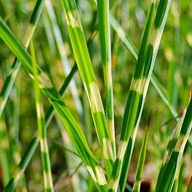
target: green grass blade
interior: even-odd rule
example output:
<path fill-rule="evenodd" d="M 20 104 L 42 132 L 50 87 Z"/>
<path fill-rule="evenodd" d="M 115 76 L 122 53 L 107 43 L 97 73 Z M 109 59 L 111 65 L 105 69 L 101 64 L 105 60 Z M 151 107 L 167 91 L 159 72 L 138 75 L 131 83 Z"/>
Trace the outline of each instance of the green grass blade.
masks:
<path fill-rule="evenodd" d="M 109 4 L 110 2 L 110 9 L 112 9 L 115 4 L 116 4 L 117 0 L 110 0 Z"/>
<path fill-rule="evenodd" d="M 185 115 L 184 118 L 184 119 L 179 135 L 176 134 L 176 135 L 171 143 L 173 145 L 168 144 L 169 153 L 166 153 L 164 159 L 164 161 L 159 174 L 157 183 L 156 188 L 156 190 L 157 192 L 162 190 L 162 186 L 165 191 L 171 191 L 172 188 L 175 181 L 176 173 L 177 175 L 178 168 L 180 165 L 180 163 L 185 147 L 188 140 L 189 139 L 192 128 L 192 99 L 190 99 L 190 102 Z"/>
<path fill-rule="evenodd" d="M 39 85 L 43 94 L 48 98 L 60 117 L 72 141 L 74 146 L 82 160 L 86 166 L 89 172 L 95 181 L 97 186 L 100 191 L 106 191 L 107 187 L 107 183 L 103 171 L 95 158 L 89 147 L 82 131 L 78 124 L 66 106 L 63 102 L 59 94 L 53 86 L 43 71 L 38 67 L 38 73 Z M 1 37 L 11 50 L 18 58 L 21 61 L 29 75 L 33 77 L 32 70 L 32 63 L 31 58 L 24 48 L 22 46 L 15 38 L 7 26 L 0 17 L 0 31 L 1 31 L 0 35 Z"/>
<path fill-rule="evenodd" d="M 144 68 L 145 66 L 143 62 L 144 62 L 145 58 L 145 54 L 147 47 L 149 37 L 152 24 L 152 20 L 154 13 L 154 3 L 151 3 L 151 4 L 145 28 L 143 35 L 140 51 L 137 64 L 136 67 L 134 77 L 132 81 L 131 86 L 128 97 L 126 107 L 124 114 L 123 123 L 121 133 L 120 144 L 118 150 L 117 159 L 116 159 L 112 174 L 112 178 L 109 184 L 110 190 L 110 192 L 116 192 L 119 185 L 119 181 L 121 173 L 124 158 L 126 149 L 128 146 L 128 142 L 129 137 L 131 137 L 134 127 L 136 129 L 138 125 L 138 121 L 141 115 L 140 116 L 139 112 L 142 108 L 142 102 L 144 95 L 143 97 L 144 86 L 146 82 L 145 78 L 143 78 Z M 122 187 L 119 191 L 123 191 Z M 128 176 L 125 173 L 124 177 Z M 131 149 L 129 153 L 133 150 Z M 138 80 L 138 84 L 136 83 Z M 124 169 L 122 170 L 126 170 L 128 169 Z"/>
<path fill-rule="evenodd" d="M 5 191 L 10 192 L 8 191 L 13 191 L 18 182 L 18 178 L 22 175 L 30 161 L 39 143 L 39 139 L 37 135 L 36 137 L 32 139 L 27 148 L 24 155 L 19 164 L 19 169 L 17 169 L 5 189 Z M 77 65 L 75 64 L 72 69 L 68 76 L 66 77 L 65 81 L 62 86 L 59 92 L 62 97 L 63 97 L 66 90 L 74 75 L 77 71 Z M 52 118 L 55 113 L 53 106 L 50 106 L 45 116 L 45 126 L 47 130 L 47 128 Z M 92 41 L 95 36 L 95 34 L 89 39 L 88 43 L 88 47 L 91 45 Z"/>
<path fill-rule="evenodd" d="M 145 132 L 145 136 L 143 140 L 140 152 L 138 161 L 137 165 L 136 178 L 132 191 L 135 192 L 140 192 L 142 177 L 143 170 L 144 168 L 146 154 L 147 146 L 148 138 L 149 126 L 150 118 L 149 116 L 148 124 Z"/>
<path fill-rule="evenodd" d="M 101 55 L 104 72 L 104 81 L 106 89 L 106 115 L 111 142 L 113 145 L 113 150 L 114 156 L 116 156 L 115 143 L 115 138 L 114 121 L 113 92 L 112 72 L 111 53 L 111 40 L 110 35 L 109 6 L 109 0 L 104 1 L 100 0 L 97 0 L 98 8 L 99 31 L 100 42 L 101 48 Z"/>
<path fill-rule="evenodd" d="M 137 61 L 138 58 L 138 51 L 137 49 L 131 40 L 126 34 L 126 33 L 119 23 L 118 22 L 111 13 L 110 16 L 110 21 L 111 25 L 114 29 L 118 35 L 119 37 L 122 41 L 133 56 Z"/>
<path fill-rule="evenodd" d="M 118 173 L 120 173 L 122 168 L 123 164 L 127 166 L 122 169 L 128 171 L 130 160 L 132 153 L 136 135 L 142 112 L 147 91 L 157 54 L 163 31 L 169 10 L 171 1 L 168 2 L 165 7 L 165 12 L 161 13 L 158 7 L 157 12 L 155 17 L 155 2 L 156 1 L 152 1 L 148 15 L 147 20 L 144 31 L 140 48 L 139 53 L 138 59 L 134 75 L 131 85 L 127 101 L 126 109 L 125 110 L 122 129 L 119 148 L 116 163 L 115 161 L 116 166 L 114 166 L 112 179 L 109 184 L 110 191 L 117 191 L 119 181 L 120 177 L 120 174 L 116 174 L 118 168 Z M 129 151 L 129 155 L 128 162 L 123 162 L 123 158 L 130 139 L 132 140 L 131 145 L 131 150 Z M 125 182 L 128 174 L 123 174 L 120 183 L 120 191 L 123 191 L 125 187 Z M 157 20 L 159 19 L 159 15 L 162 16 L 162 20 Z M 154 15 L 156 20 L 154 22 Z M 159 5 L 160 7 L 161 1 Z"/>
<path fill-rule="evenodd" d="M 50 26 L 51 26 L 53 33 L 52 37 L 53 36 L 55 40 L 57 48 L 59 52 L 60 57 L 62 62 L 62 66 L 64 70 L 65 75 L 67 76 L 70 72 L 71 68 L 66 54 L 65 47 L 63 41 L 63 40 L 60 29 L 57 23 L 56 18 L 55 12 L 53 8 L 52 4 L 50 0 L 47 0 L 45 3 L 46 8 L 47 10 L 47 14 L 49 18 L 50 22 Z M 82 116 L 83 111 L 81 102 L 78 96 L 77 88 L 76 84 L 74 80 L 73 79 L 70 83 L 69 87 L 74 99 L 75 104 L 80 117 Z"/>
<path fill-rule="evenodd" d="M 157 92 L 165 104 L 168 108 L 173 117 L 177 117 L 178 115 L 178 114 L 173 106 L 168 99 L 167 94 L 165 92 L 163 87 L 157 79 L 153 73 L 152 75 L 151 82 L 154 88 Z"/>
<path fill-rule="evenodd" d="M 169 66 L 168 83 L 168 87 L 167 87 L 169 99 L 170 103 L 174 106 L 176 105 L 177 101 L 178 94 L 177 93 L 177 87 L 175 82 L 175 78 L 174 75 L 177 69 L 178 59 L 177 55 L 179 54 L 180 40 L 179 36 L 180 36 L 179 22 L 180 18 L 180 0 L 177 0 L 175 3 L 175 4 L 177 11 L 176 13 L 175 11 L 174 18 L 175 22 L 174 23 L 174 42 L 173 46 L 174 56 L 172 60 L 170 62 Z"/>
<path fill-rule="evenodd" d="M 83 31 L 78 13 L 75 1 L 73 0 L 68 1 L 66 0 L 62 0 L 62 2 L 65 12 L 68 28 L 69 33 L 74 54 L 78 67 L 89 101 L 92 115 L 95 126 L 96 132 L 97 133 L 102 150 L 104 159 L 106 164 L 107 170 L 111 170 L 112 164 L 114 160 L 113 148 L 111 143 L 106 121 L 102 102 L 99 90 L 94 73 L 89 55 Z"/>
<path fill-rule="evenodd" d="M 128 170 L 133 149 L 137 132 L 138 125 L 142 109 L 143 109 L 143 105 L 145 100 L 146 95 L 146 91 L 147 91 L 144 87 L 146 87 L 148 89 L 149 82 L 152 77 L 152 72 L 156 58 L 163 32 L 164 28 L 166 22 L 170 7 L 171 3 L 171 0 L 170 0 L 164 5 L 167 7 L 163 7 L 166 9 L 160 9 L 162 2 L 160 1 L 158 6 L 156 14 L 154 23 L 153 24 L 153 29 L 152 29 L 150 37 L 148 46 L 146 50 L 146 61 L 145 67 L 143 70 L 143 81 L 147 76 L 146 81 L 147 82 L 143 84 L 145 84 L 143 88 L 143 94 L 141 108 L 140 107 L 138 108 L 140 111 L 140 115 L 138 115 L 139 118 L 136 119 L 135 126 L 133 133 L 132 132 L 133 138 L 130 137 L 132 146 L 131 147 L 131 152 L 129 152 L 129 157 L 126 158 L 128 159 L 127 164 L 125 160 L 123 163 L 123 170 Z M 120 181 L 120 189 L 122 189 L 124 190 L 127 176 L 126 178 L 124 175 L 122 175 Z M 158 23 L 158 28 L 156 23 L 159 18 L 158 19 L 159 14 L 162 18 L 161 23 L 159 20 Z M 136 72 L 136 76 L 134 73 L 134 78 L 138 76 L 140 72 L 138 68 L 138 74 Z M 140 51 L 142 51 L 142 47 L 141 45 Z M 153 2 L 155 6 L 155 1 L 153 1 Z M 164 14 L 163 16 L 160 14 Z M 139 59 L 138 57 L 138 61 L 139 63 Z M 142 58 L 141 61 L 142 63 Z M 124 180 L 123 178 L 124 176 Z"/>
<path fill-rule="evenodd" d="M 112 26 L 126 47 L 137 61 L 138 57 L 138 51 L 137 49 L 129 37 L 127 36 L 125 31 L 124 30 L 113 16 L 114 15 L 110 14 L 110 21 Z M 158 80 L 155 76 L 156 75 L 152 74 L 151 82 L 153 86 L 161 98 L 168 108 L 171 113 L 173 117 L 177 117 L 178 115 L 175 109 L 168 99 L 167 95 L 164 90 L 162 86 Z"/>
<path fill-rule="evenodd" d="M 41 155 L 43 172 L 44 182 L 44 191 L 49 192 L 49 191 L 52 192 L 54 191 L 53 187 L 53 183 L 51 169 L 51 165 L 49 156 L 49 152 L 47 140 L 46 132 L 45 128 L 44 115 L 43 107 L 40 94 L 38 78 L 38 74 L 36 58 L 33 42 L 31 40 L 30 49 L 32 57 L 33 70 L 34 82 L 34 86 L 35 98 L 37 115 L 38 133 L 39 131 L 40 143 Z"/>

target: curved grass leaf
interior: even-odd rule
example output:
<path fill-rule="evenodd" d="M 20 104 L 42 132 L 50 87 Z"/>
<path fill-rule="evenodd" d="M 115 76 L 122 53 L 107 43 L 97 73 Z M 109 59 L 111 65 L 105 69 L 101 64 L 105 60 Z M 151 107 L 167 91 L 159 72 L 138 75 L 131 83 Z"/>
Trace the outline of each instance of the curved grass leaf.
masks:
<path fill-rule="evenodd" d="M 18 182 L 18 178 L 22 175 L 30 161 L 39 143 L 39 137 L 37 136 L 31 140 L 20 162 L 18 166 L 19 168 L 14 173 L 11 180 L 9 182 L 5 188 L 4 192 L 5 191 L 10 192 L 8 191 L 13 191 Z M 66 89 L 67 88 L 70 81 L 77 70 L 77 66 L 75 64 L 70 73 L 67 77 L 63 85 L 60 90 L 60 95 L 63 95 Z M 55 112 L 53 107 L 51 106 L 48 110 L 45 116 L 45 124 L 46 130 Z"/>
<path fill-rule="evenodd" d="M 38 74 L 39 84 L 42 92 L 49 100 L 57 112 L 61 119 L 74 145 L 74 146 L 82 160 L 86 166 L 89 172 L 93 178 L 97 186 L 99 191 L 106 191 L 107 187 L 107 183 L 103 171 L 99 165 L 98 165 L 97 161 L 94 156 L 89 147 L 82 131 L 78 124 L 62 100 L 61 97 L 42 70 L 38 66 Z M 11 50 L 18 58 L 20 60 L 31 77 L 33 77 L 32 70 L 32 63 L 31 58 L 24 48 L 22 46 L 16 39 L 2 19 L 0 17 L 0 32 L 1 30 L 0 36 L 8 46 Z"/>
<path fill-rule="evenodd" d="M 18 166 L 19 166 L 19 169 L 15 171 L 15 172 L 5 189 L 5 191 L 11 191 L 14 189 L 18 182 L 18 179 L 25 170 L 35 151 L 39 143 L 39 137 L 37 136 L 33 138 L 29 144 Z M 66 90 L 73 77 L 77 70 L 77 65 L 75 64 L 72 69 L 68 76 L 66 78 L 59 92 L 59 94 L 63 97 Z M 45 126 L 47 130 L 47 128 L 52 118 L 55 113 L 53 106 L 50 106 L 45 116 Z M 93 33 L 87 44 L 89 48 L 91 44 L 96 34 L 97 33 Z"/>

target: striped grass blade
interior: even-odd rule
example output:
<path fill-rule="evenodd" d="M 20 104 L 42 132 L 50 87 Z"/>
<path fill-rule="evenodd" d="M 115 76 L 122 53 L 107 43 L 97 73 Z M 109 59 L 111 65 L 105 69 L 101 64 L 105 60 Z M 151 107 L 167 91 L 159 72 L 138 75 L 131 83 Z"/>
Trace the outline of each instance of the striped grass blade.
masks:
<path fill-rule="evenodd" d="M 4 190 L 5 191 L 10 192 L 8 191 L 13 191 L 16 186 L 18 182 L 18 180 L 24 172 L 36 149 L 39 143 L 39 137 L 38 135 L 32 139 L 29 144 L 23 156 L 23 157 L 20 162 L 17 169 L 14 173 L 11 180 L 9 182 L 6 186 Z M 66 89 L 67 88 L 70 81 L 77 70 L 77 66 L 75 64 L 70 73 L 67 77 L 63 85 L 60 90 L 60 95 L 64 96 L 63 95 Z M 55 112 L 53 107 L 51 106 L 48 110 L 45 116 L 45 128 L 47 129 L 48 126 Z"/>
<path fill-rule="evenodd" d="M 66 76 L 68 75 L 71 69 L 66 53 L 60 28 L 59 27 L 56 18 L 55 12 L 53 8 L 52 4 L 50 0 L 47 0 L 45 3 L 46 8 L 48 17 L 49 18 L 50 26 L 52 30 L 53 32 L 52 36 L 54 37 L 59 54 L 60 58 L 61 58 L 62 64 L 63 69 Z M 76 83 L 75 80 L 72 80 L 69 86 L 71 92 L 79 115 L 81 117 L 83 112 L 82 105 L 78 96 Z M 49 31 L 50 29 L 50 28 L 48 29 Z"/>
<path fill-rule="evenodd" d="M 111 25 L 114 29 L 126 47 L 130 52 L 135 59 L 137 60 L 138 58 L 138 51 L 137 49 L 129 37 L 130 36 L 127 36 L 125 31 L 124 30 L 118 22 L 113 16 L 114 15 L 110 14 L 110 19 Z M 175 109 L 171 103 L 170 103 L 168 99 L 167 94 L 164 89 L 163 87 L 155 76 L 156 75 L 152 74 L 151 81 L 152 84 L 155 89 L 163 101 L 169 109 L 173 117 L 177 117 L 178 115 Z"/>
<path fill-rule="evenodd" d="M 123 175 L 127 175 L 134 144 L 137 133 L 138 126 L 141 116 L 146 95 L 150 80 L 152 77 L 152 73 L 154 66 L 157 54 L 159 47 L 161 41 L 162 35 L 167 18 L 171 4 L 171 0 L 166 1 L 166 3 L 163 3 L 164 1 L 161 0 L 158 5 L 157 8 L 156 14 L 152 18 L 151 23 L 152 21 L 152 28 L 149 40 L 149 43 L 146 48 L 144 43 L 144 46 L 142 41 L 141 45 L 138 58 L 136 69 L 134 76 L 135 79 L 138 79 L 141 74 L 139 73 L 143 73 L 143 81 L 146 77 L 146 82 L 142 85 L 141 83 L 140 86 L 143 87 L 143 94 L 140 98 L 141 100 L 141 104 L 138 103 L 139 109 L 135 123 L 131 129 L 133 129 L 132 137 L 131 135 L 129 138 L 128 146 L 127 150 L 130 148 L 131 150 L 127 153 L 130 155 L 127 155 L 123 163 L 123 171 L 120 180 L 120 189 L 124 190 L 126 183 L 126 177 Z M 145 57 L 146 61 L 143 61 L 147 64 L 144 65 L 143 72 L 138 68 L 140 68 L 138 63 L 143 62 L 142 60 L 142 53 L 144 50 L 145 47 L 146 49 Z M 156 6 L 156 1 L 152 1 L 152 5 Z M 135 88 L 136 92 L 139 93 L 138 88 Z M 145 34 L 143 37 L 144 42 L 145 42 Z M 128 132 L 131 130 L 127 127 L 128 128 Z M 128 95 L 128 99 L 129 101 L 129 97 Z M 141 58 L 140 56 L 141 53 Z"/>
<path fill-rule="evenodd" d="M 116 156 L 115 143 L 115 139 L 114 120 L 113 93 L 113 89 L 112 74 L 111 51 L 110 24 L 109 5 L 109 0 L 104 1 L 100 0 L 97 0 L 98 10 L 99 33 L 101 49 L 101 55 L 103 67 L 104 75 L 104 81 L 106 89 L 106 115 L 111 142 L 113 145 L 113 150 L 114 156 Z"/>
<path fill-rule="evenodd" d="M 32 57 L 33 74 L 34 78 L 34 88 L 35 98 L 37 117 L 37 122 L 39 135 L 40 143 L 41 155 L 43 172 L 44 182 L 44 191 L 47 192 L 52 192 L 54 191 L 53 187 L 53 183 L 51 169 L 51 165 L 49 156 L 49 152 L 47 140 L 45 125 L 44 118 L 44 114 L 42 100 L 40 94 L 39 84 L 38 79 L 38 74 L 36 58 L 34 45 L 32 40 L 30 44 L 30 49 Z"/>
<path fill-rule="evenodd" d="M 156 187 L 156 191 L 158 192 L 162 190 L 163 189 L 166 191 L 171 191 L 173 187 L 179 166 L 180 166 L 181 159 L 187 142 L 190 136 L 192 128 L 192 98 L 190 98 L 190 100 L 186 113 L 185 113 L 183 122 L 180 131 L 176 132 L 174 138 L 170 141 L 168 146 L 168 150 L 164 157 L 164 161 L 159 174 L 157 183 Z"/>
<path fill-rule="evenodd" d="M 136 67 L 133 79 L 131 85 L 127 101 L 127 103 L 124 115 L 122 130 L 121 134 L 120 143 L 118 150 L 117 160 L 115 162 L 112 178 L 109 184 L 110 191 L 117 191 L 118 185 L 119 185 L 120 173 L 122 176 L 120 182 L 120 191 L 124 191 L 130 159 L 132 155 L 133 148 L 138 127 L 141 116 L 148 87 L 153 69 L 159 46 L 161 40 L 162 34 L 170 7 L 171 1 L 169 1 L 165 4 L 164 9 L 161 9 L 162 1 L 160 1 L 159 5 L 155 14 L 156 1 L 152 1 L 149 11 L 143 35 Z M 124 162 L 125 151 L 128 155 Z M 127 148 L 130 151 L 126 151 Z M 121 169 L 123 171 L 121 174 Z"/>
<path fill-rule="evenodd" d="M 27 148 L 23 157 L 18 165 L 19 169 L 17 169 L 5 189 L 7 192 L 11 191 L 14 189 L 18 182 L 18 180 L 23 172 L 24 172 L 36 149 L 39 143 L 39 139 L 38 136 L 37 136 L 32 139 Z M 59 92 L 59 94 L 63 97 L 66 90 L 74 75 L 77 71 L 77 66 L 75 63 L 71 71 L 67 77 L 66 78 Z M 53 106 L 50 106 L 45 116 L 45 126 L 47 130 L 47 128 L 52 118 L 55 113 Z M 89 48 L 95 36 L 95 33 L 93 33 L 87 44 Z"/>
<path fill-rule="evenodd" d="M 49 100 L 57 112 L 61 119 L 67 131 L 74 146 L 89 172 L 93 178 L 97 187 L 99 191 L 106 191 L 107 187 L 107 182 L 103 171 L 101 167 L 99 166 L 97 161 L 94 156 L 89 147 L 82 131 L 78 124 L 66 106 L 63 102 L 59 94 L 53 86 L 43 71 L 38 67 L 38 74 L 39 84 L 42 92 Z M 11 50 L 18 58 L 20 60 L 31 77 L 33 77 L 32 70 L 32 63 L 31 58 L 24 48 L 22 46 L 16 39 L 8 27 L 4 22 L 0 16 L 0 31 L 1 31 L 0 35 L 1 37 Z"/>
<path fill-rule="evenodd" d="M 102 150 L 102 151 L 106 166 L 106 169 L 109 176 L 109 173 L 112 168 L 112 162 L 114 161 L 113 146 L 110 140 L 109 132 L 107 126 L 102 102 L 99 89 L 97 84 L 95 75 L 93 69 L 88 51 L 86 44 L 85 38 L 81 24 L 77 9 L 76 4 L 74 0 L 62 0 L 63 7 L 65 10 L 65 14 L 67 22 L 69 34 L 74 54 L 80 74 L 87 94 L 90 105 L 92 115 L 96 130 Z"/>
<path fill-rule="evenodd" d="M 135 192 L 140 192 L 141 187 L 142 175 L 144 167 L 146 154 L 147 146 L 148 139 L 149 127 L 150 120 L 151 116 L 150 116 L 148 120 L 148 122 L 145 133 L 145 136 L 143 140 L 140 152 L 138 161 L 137 166 L 136 176 L 135 180 L 136 178 L 132 191 Z"/>

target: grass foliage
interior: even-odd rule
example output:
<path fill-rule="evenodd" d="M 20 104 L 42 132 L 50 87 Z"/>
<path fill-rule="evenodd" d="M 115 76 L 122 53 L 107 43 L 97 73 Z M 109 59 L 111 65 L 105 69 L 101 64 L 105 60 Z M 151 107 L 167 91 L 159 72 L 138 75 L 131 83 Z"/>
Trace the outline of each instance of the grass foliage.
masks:
<path fill-rule="evenodd" d="M 192 48 L 191 1 L 169 0 L 134 1 L 116 0 L 83 0 L 79 1 L 69 0 L 53 1 L 49 0 L 23 1 L 0 1 L 0 129 L 0 190 L 5 192 L 16 191 L 55 191 L 120 192 L 127 191 L 140 192 L 147 185 L 149 191 L 164 192 L 181 191 L 191 191 L 191 172 L 189 168 L 192 164 L 192 61 Z"/>

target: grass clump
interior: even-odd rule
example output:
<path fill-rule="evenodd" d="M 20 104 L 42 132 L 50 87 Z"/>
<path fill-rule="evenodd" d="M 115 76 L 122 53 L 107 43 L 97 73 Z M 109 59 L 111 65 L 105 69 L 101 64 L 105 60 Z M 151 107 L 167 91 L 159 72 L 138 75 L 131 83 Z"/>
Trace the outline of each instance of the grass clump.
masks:
<path fill-rule="evenodd" d="M 0 105 L 0 157 L 2 176 L 2 190 L 7 191 L 99 191 L 104 192 L 143 191 L 143 180 L 147 174 L 144 168 L 149 164 L 152 172 L 147 178 L 151 191 L 189 191 L 191 187 L 189 180 L 191 176 L 186 170 L 186 166 L 191 163 L 191 155 L 192 103 L 190 86 L 191 80 L 190 69 L 192 72 L 191 61 L 187 59 L 191 55 L 190 32 L 189 28 L 182 25 L 183 17 L 190 18 L 188 2 L 155 0 L 149 2 L 105 1 L 87 1 L 63 0 L 57 2 L 37 0 L 36 4 L 29 2 L 5 3 L 0 1 L 1 6 L 0 29 L 1 84 Z M 8 12 L 15 5 L 15 12 Z M 21 29 L 26 27 L 25 36 Z M 182 11 L 187 9 L 187 17 Z M 31 40 L 30 52 L 27 48 Z M 31 15 L 29 22 L 26 16 Z M 135 172 L 137 176 L 130 176 Z M 186 24 L 190 25 L 189 19 Z M 44 116 L 43 107 L 46 112 Z M 146 131 L 142 129 L 147 126 Z"/>

